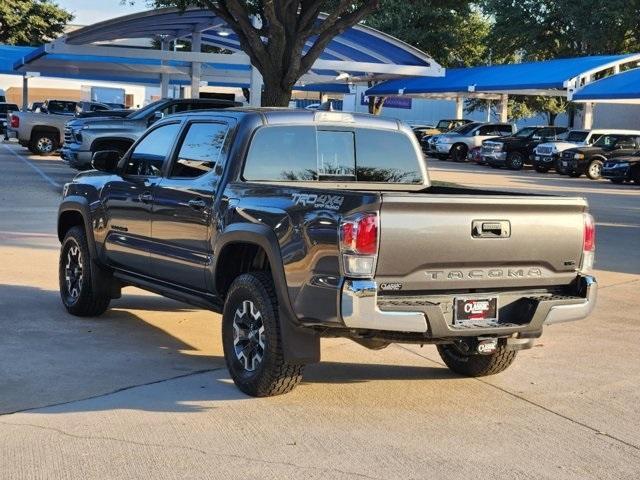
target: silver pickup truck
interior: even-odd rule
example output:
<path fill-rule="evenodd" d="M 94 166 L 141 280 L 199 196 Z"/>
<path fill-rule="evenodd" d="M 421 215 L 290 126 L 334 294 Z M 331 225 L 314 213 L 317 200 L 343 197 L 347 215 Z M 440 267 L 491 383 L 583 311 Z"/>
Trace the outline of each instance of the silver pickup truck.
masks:
<path fill-rule="evenodd" d="M 32 153 L 40 155 L 48 155 L 54 152 L 62 143 L 64 128 L 65 124 L 75 115 L 76 101 L 47 100 L 36 112 L 15 112 L 11 114 L 7 128 L 7 139 L 16 138 L 21 145 L 29 149 Z"/>

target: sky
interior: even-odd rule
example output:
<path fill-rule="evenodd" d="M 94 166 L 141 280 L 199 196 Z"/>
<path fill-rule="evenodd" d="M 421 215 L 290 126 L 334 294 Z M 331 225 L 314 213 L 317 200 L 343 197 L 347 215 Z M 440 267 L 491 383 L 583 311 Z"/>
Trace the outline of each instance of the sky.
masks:
<path fill-rule="evenodd" d="M 127 0 L 127 4 L 122 4 L 121 0 L 54 0 L 59 6 L 74 14 L 74 18 L 71 23 L 73 24 L 88 25 L 104 20 L 149 9 L 146 5 L 146 0 L 136 0 L 133 6 L 130 5 L 130 0 Z"/>

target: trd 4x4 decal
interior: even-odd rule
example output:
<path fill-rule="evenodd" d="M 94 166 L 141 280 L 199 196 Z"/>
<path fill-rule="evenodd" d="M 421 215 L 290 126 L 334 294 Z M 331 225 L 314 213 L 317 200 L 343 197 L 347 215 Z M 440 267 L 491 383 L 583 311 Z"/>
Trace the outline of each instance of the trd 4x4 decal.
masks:
<path fill-rule="evenodd" d="M 312 206 L 316 208 L 324 208 L 334 210 L 338 210 L 342 205 L 344 201 L 344 196 L 339 195 L 321 194 L 322 195 L 314 194 L 295 193 L 291 195 L 294 203 L 301 206 Z"/>

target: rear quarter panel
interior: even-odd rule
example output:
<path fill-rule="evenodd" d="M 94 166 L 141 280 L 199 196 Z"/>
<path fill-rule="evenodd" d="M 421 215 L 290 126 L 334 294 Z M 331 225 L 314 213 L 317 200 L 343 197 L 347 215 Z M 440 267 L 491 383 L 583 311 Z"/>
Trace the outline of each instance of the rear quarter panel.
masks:
<path fill-rule="evenodd" d="M 267 225 L 272 229 L 276 236 L 283 264 L 290 302 L 300 321 L 309 324 L 339 324 L 337 307 L 342 278 L 339 260 L 338 229 L 341 216 L 360 211 L 376 211 L 379 207 L 379 194 L 375 192 L 360 192 L 298 187 L 237 182 L 228 184 L 225 190 L 225 201 L 233 206 L 225 220 L 225 224 L 252 223 Z"/>

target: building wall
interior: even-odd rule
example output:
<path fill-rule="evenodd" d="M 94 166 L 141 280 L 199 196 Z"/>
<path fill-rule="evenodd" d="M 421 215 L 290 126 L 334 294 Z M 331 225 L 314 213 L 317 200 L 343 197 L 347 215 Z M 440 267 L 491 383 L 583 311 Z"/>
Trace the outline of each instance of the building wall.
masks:
<path fill-rule="evenodd" d="M 133 95 L 133 106 L 141 107 L 150 102 L 153 95 L 157 95 L 160 91 L 159 87 L 126 84 L 84 80 L 59 79 L 46 77 L 35 77 L 29 79 L 29 94 L 28 103 L 49 99 L 72 100 L 81 100 L 81 89 L 83 85 L 125 88 L 126 94 Z M 18 75 L 0 75 L 0 89 L 6 90 L 7 101 L 22 105 L 22 77 Z"/>

